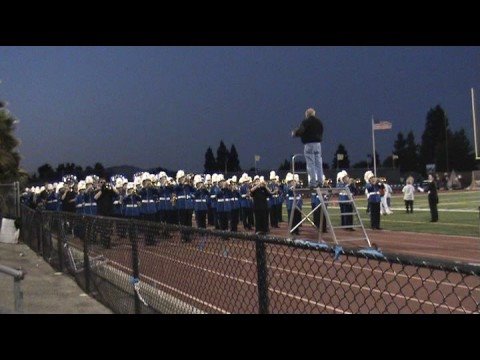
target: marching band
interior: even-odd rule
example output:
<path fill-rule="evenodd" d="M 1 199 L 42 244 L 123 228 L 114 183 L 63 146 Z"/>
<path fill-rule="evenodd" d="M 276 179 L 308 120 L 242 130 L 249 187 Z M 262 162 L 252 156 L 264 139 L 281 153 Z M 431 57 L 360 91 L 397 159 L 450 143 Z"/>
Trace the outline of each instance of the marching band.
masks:
<path fill-rule="evenodd" d="M 257 175 L 253 179 L 246 173 L 226 179 L 222 174 L 187 174 L 182 170 L 178 170 L 174 179 L 163 172 L 153 174 L 142 172 L 134 174 L 133 181 L 129 182 L 125 176 L 118 174 L 111 177 L 109 186 L 116 194 L 113 203 L 114 217 L 139 218 L 143 220 L 192 226 L 193 214 L 198 228 L 212 227 L 222 230 L 238 231 L 238 223 L 242 225 L 244 230 L 254 229 L 254 204 L 251 193 L 255 180 L 259 179 L 269 189 L 268 208 L 270 227 L 277 228 L 282 221 L 282 208 L 285 201 L 289 221 L 294 198 L 294 189 L 304 187 L 297 174 L 288 173 L 282 182 L 275 171 L 271 171 L 268 181 Z M 40 187 L 26 188 L 21 197 L 22 203 L 33 208 L 52 211 L 70 211 L 85 215 L 97 215 L 97 207 L 95 194 L 99 192 L 101 187 L 98 176 L 92 175 L 78 181 L 74 175 L 67 175 L 62 178 L 62 182 L 50 184 Z M 366 194 L 370 205 L 379 203 L 381 183 L 370 181 L 371 174 L 367 172 L 364 177 L 367 184 Z M 344 170 L 337 174 L 337 187 L 349 187 L 351 192 L 355 194 L 359 179 L 350 179 Z M 379 228 L 377 205 L 373 205 L 373 228 Z M 301 213 L 297 208 L 294 213 L 293 226 L 301 221 Z M 319 201 L 317 193 L 312 193 L 311 200 L 312 209 L 318 205 Z M 296 191 L 297 200 L 296 205 L 300 210 L 303 205 L 302 196 Z M 352 218 L 342 215 L 342 225 L 351 225 Z M 346 206 L 341 206 L 342 213 L 350 213 L 351 209 Z M 315 215 L 315 223 L 318 228 L 320 215 L 317 211 Z M 331 180 L 326 180 L 325 185 L 331 184 Z M 389 207 L 386 213 L 391 213 Z"/>

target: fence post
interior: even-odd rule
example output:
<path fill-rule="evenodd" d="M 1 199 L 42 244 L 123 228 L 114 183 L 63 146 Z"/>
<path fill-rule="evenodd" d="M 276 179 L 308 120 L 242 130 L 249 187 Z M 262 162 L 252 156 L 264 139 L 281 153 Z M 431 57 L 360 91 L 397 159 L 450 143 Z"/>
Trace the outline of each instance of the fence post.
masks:
<path fill-rule="evenodd" d="M 267 275 L 268 277 L 266 262 L 265 244 L 258 236 L 255 241 L 256 254 L 257 272 L 258 291 L 259 307 L 259 314 L 268 314 L 269 307 L 268 288 L 268 282 Z"/>
<path fill-rule="evenodd" d="M 135 224 L 133 220 L 129 218 L 128 223 L 128 227 L 129 239 L 131 243 L 132 249 L 132 258 L 133 280 L 133 284 L 135 287 L 135 283 L 139 278 L 139 267 L 138 248 L 138 244 L 135 237 L 136 232 L 134 229 Z M 135 314 L 141 314 L 141 302 L 138 293 L 134 290 Z"/>
<path fill-rule="evenodd" d="M 21 290 L 20 283 L 23 278 L 15 277 L 14 278 L 14 303 L 15 311 L 21 313 L 23 312 L 23 293 Z"/>
<path fill-rule="evenodd" d="M 63 273 L 64 267 L 63 247 L 65 240 L 65 235 L 64 222 L 61 218 L 59 214 L 57 214 L 57 232 L 58 236 L 57 241 L 57 250 L 59 261 L 59 271 Z"/>
<path fill-rule="evenodd" d="M 93 230 L 92 222 L 90 218 L 86 217 L 84 220 L 86 224 L 86 229 L 84 239 L 84 245 L 83 249 L 84 257 L 84 263 L 85 285 L 85 290 L 87 294 L 90 294 L 91 290 L 90 285 L 90 270 L 89 253 L 88 255 L 89 248 L 88 246 L 89 240 Z"/>

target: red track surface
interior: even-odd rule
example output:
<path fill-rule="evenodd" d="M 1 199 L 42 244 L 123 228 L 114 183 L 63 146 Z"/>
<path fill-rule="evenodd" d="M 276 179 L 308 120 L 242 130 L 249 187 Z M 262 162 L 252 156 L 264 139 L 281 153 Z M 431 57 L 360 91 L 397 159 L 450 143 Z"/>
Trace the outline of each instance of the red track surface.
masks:
<path fill-rule="evenodd" d="M 344 255 L 334 261 L 332 254 L 320 251 L 295 248 L 284 245 L 266 244 L 268 279 L 269 313 L 464 313 L 479 312 L 480 294 L 480 277 L 387 263 Z M 143 235 L 140 230 L 139 235 L 140 280 L 206 312 L 223 313 L 258 313 L 257 267 L 254 242 L 237 239 L 224 240 L 212 235 L 203 237 L 196 235 L 190 243 L 181 242 L 179 234 L 174 232 L 169 240 L 157 237 L 157 244 L 153 246 L 144 246 Z M 418 257 L 436 258 L 479 263 L 480 253 L 478 239 L 471 238 L 383 231 L 368 231 L 370 239 L 386 253 L 401 253 Z M 99 247 L 91 250 L 95 253 L 103 253 L 111 265 L 131 273 L 131 248 L 128 239 L 112 236 L 113 248 L 106 250 Z M 299 239 L 317 239 L 318 235 L 314 228 L 304 225 Z M 283 222 L 282 229 L 274 229 L 270 235 L 286 237 L 287 231 Z M 340 230 L 347 236 L 348 231 Z M 365 243 L 355 243 L 363 247 Z M 360 230 L 354 233 L 357 238 Z"/>

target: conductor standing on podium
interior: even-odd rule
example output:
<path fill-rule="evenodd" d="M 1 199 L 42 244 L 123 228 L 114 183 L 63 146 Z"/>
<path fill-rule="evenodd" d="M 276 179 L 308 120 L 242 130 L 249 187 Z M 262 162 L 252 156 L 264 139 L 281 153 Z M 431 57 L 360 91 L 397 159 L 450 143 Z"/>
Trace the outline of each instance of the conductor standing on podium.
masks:
<path fill-rule="evenodd" d="M 293 130 L 291 134 L 294 137 L 301 137 L 301 140 L 304 145 L 304 155 L 306 160 L 306 164 L 309 182 L 309 187 L 312 188 L 321 187 L 323 184 L 323 169 L 321 145 L 323 134 L 323 124 L 315 115 L 315 110 L 312 108 L 308 108 L 305 113 L 305 118 L 297 129 Z"/>

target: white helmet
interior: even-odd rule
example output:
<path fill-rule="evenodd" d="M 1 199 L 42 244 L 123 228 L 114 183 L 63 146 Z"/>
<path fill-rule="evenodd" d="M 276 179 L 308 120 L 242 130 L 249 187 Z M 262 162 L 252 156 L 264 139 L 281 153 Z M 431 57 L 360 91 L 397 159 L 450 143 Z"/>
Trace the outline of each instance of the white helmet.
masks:
<path fill-rule="evenodd" d="M 146 172 L 144 173 L 143 173 L 141 177 L 142 183 L 145 181 L 151 181 L 151 178 L 150 173 Z"/>
<path fill-rule="evenodd" d="M 201 175 L 198 175 L 198 174 L 194 176 L 193 183 L 195 187 L 197 184 L 198 183 L 203 182 Z"/>
<path fill-rule="evenodd" d="M 367 182 L 368 183 L 370 178 L 374 176 L 373 172 L 369 170 L 366 173 L 365 171 L 364 178 L 365 182 Z"/>
<path fill-rule="evenodd" d="M 270 171 L 270 175 L 269 179 L 271 180 L 275 180 L 275 176 L 276 177 L 275 171 Z"/>
<path fill-rule="evenodd" d="M 63 182 L 59 182 L 56 187 L 56 192 L 58 193 L 60 189 L 62 189 L 64 187 L 64 183 Z"/>
<path fill-rule="evenodd" d="M 337 182 L 343 181 L 342 180 L 343 178 L 348 175 L 346 171 L 344 170 L 343 170 L 338 173 L 337 174 L 337 179 L 336 177 Z"/>
<path fill-rule="evenodd" d="M 232 175 L 231 182 L 237 183 L 237 177 L 235 174 L 233 177 Z"/>
<path fill-rule="evenodd" d="M 292 173 L 287 173 L 285 180 L 287 182 L 293 181 L 294 179 L 294 177 Z"/>
<path fill-rule="evenodd" d="M 185 176 L 185 172 L 182 170 L 178 170 L 176 174 L 176 178 L 177 180 Z"/>
<path fill-rule="evenodd" d="M 80 180 L 82 181 L 79 181 L 78 185 L 78 189 L 79 191 L 81 190 L 85 190 L 86 188 L 86 182 L 84 180 Z"/>

